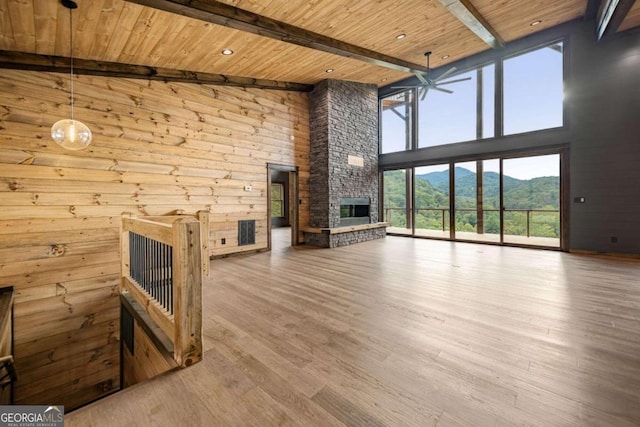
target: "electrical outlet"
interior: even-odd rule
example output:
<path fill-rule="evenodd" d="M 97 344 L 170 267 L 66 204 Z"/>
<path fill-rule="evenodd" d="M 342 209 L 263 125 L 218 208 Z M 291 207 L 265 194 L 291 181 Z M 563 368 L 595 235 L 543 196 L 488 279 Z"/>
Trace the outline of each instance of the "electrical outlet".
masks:
<path fill-rule="evenodd" d="M 252 191 L 252 186 L 250 185 L 245 185 L 244 188 L 244 190 L 248 192 Z"/>
<path fill-rule="evenodd" d="M 618 237 L 616 236 L 611 236 L 610 239 L 611 243 L 618 243 Z"/>
<path fill-rule="evenodd" d="M 222 238 L 221 240 L 221 244 L 224 245 L 226 244 L 226 238 Z"/>

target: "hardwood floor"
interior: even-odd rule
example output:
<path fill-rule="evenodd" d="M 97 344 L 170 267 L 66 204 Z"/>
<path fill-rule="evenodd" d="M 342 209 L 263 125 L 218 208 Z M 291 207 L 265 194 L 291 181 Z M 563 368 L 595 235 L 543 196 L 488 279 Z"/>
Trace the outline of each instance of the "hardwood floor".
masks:
<path fill-rule="evenodd" d="M 238 425 L 271 425 L 332 426 L 336 425 L 447 426 L 582 426 L 586 425 L 635 426 L 640 424 L 640 261 L 568 254 L 559 252 L 391 237 L 331 250 L 300 246 L 273 252 L 216 260 L 211 263 L 212 278 L 204 285 L 204 360 L 199 365 L 138 385 L 67 415 L 68 426 L 161 425 Z"/>

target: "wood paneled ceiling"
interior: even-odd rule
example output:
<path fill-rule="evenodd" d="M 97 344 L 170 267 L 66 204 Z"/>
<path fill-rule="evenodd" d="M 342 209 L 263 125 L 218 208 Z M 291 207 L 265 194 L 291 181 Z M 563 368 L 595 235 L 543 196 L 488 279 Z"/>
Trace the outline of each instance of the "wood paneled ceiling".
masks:
<path fill-rule="evenodd" d="M 384 85 L 409 77 L 409 73 L 215 24 L 123 0 L 77 0 L 79 8 L 74 11 L 74 58 L 180 70 L 290 82 L 313 84 L 328 77 Z M 424 65 L 424 51 L 433 51 L 431 66 L 436 67 L 486 50 L 490 47 L 471 31 L 438 0 L 377 0 L 373 1 L 335 0 L 220 0 L 225 4 L 404 61 Z M 58 0 L 0 0 L 0 50 L 63 57 L 69 57 L 69 10 L 63 7 Z M 583 16 L 587 7 L 587 0 L 461 0 L 471 4 L 507 43 L 516 39 Z M 220 55 L 223 49 L 232 49 L 235 54 L 228 56 Z M 207 4 L 206 0 L 178 3 Z M 406 34 L 405 39 L 395 39 L 398 34 Z M 529 24 L 539 20 L 541 24 L 533 26 Z M 632 9 L 637 16 L 638 6 Z"/>
<path fill-rule="evenodd" d="M 635 28 L 640 27 L 640 1 L 636 0 L 634 4 L 624 20 L 620 26 L 619 31 L 626 31 Z"/>

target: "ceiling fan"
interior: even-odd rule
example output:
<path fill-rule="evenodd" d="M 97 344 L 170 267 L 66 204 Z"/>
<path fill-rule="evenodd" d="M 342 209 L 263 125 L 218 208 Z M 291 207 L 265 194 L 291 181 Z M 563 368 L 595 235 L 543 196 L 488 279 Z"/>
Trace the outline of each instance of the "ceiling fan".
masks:
<path fill-rule="evenodd" d="M 432 53 L 429 51 L 424 54 L 427 58 L 427 72 L 425 73 L 418 71 L 414 72 L 420 83 L 420 84 L 408 86 L 392 86 L 391 89 L 411 89 L 416 88 L 420 90 L 420 99 L 424 100 L 429 89 L 437 90 L 443 92 L 451 94 L 454 92 L 448 89 L 442 88 L 440 86 L 466 81 L 471 79 L 471 77 L 462 78 L 448 81 L 441 81 L 444 79 L 456 70 L 456 66 L 450 68 L 439 76 L 435 78 L 430 78 L 429 75 L 430 68 L 429 67 L 429 60 Z"/>

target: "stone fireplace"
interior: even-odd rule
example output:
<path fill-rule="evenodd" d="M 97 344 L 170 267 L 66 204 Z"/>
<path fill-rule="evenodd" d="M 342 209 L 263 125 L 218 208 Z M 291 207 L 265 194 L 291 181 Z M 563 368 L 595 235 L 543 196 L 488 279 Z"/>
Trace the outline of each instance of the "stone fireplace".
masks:
<path fill-rule="evenodd" d="M 378 172 L 378 104 L 377 89 L 375 85 L 333 80 L 326 80 L 316 85 L 310 96 L 310 189 L 310 229 L 304 230 L 306 244 L 327 247 L 336 247 L 384 237 L 386 233 L 385 224 L 378 223 L 379 177 Z"/>

